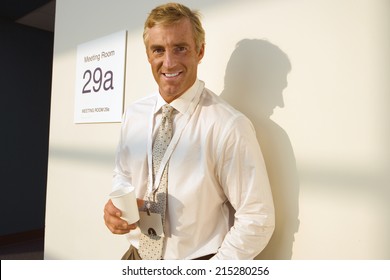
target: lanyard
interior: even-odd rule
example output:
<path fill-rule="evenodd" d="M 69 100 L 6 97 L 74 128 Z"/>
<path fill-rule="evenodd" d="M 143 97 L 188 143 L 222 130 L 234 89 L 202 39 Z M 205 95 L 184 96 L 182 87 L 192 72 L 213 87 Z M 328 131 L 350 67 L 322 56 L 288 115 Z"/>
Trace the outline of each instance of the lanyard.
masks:
<path fill-rule="evenodd" d="M 148 198 L 157 191 L 159 186 L 164 169 L 178 143 L 180 138 L 192 115 L 200 100 L 200 97 L 202 90 L 203 92 L 204 84 L 201 80 L 195 96 L 188 107 L 187 111 L 184 114 L 185 119 L 184 120 L 179 127 L 175 128 L 174 134 L 168 147 L 167 148 L 155 177 L 154 185 L 153 183 L 152 158 L 153 127 L 154 119 L 154 112 L 157 110 L 153 110 L 150 116 L 147 148 L 148 164 L 149 175 L 148 176 Z M 157 101 L 155 105 L 156 107 Z"/>

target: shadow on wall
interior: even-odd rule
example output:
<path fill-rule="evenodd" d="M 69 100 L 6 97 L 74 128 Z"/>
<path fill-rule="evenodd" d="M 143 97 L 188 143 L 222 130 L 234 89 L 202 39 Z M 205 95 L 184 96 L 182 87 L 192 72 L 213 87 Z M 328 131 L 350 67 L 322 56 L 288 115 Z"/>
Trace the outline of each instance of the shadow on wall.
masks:
<path fill-rule="evenodd" d="M 270 119 L 276 106 L 284 108 L 283 91 L 287 86 L 287 76 L 291 69 L 291 65 L 287 55 L 276 46 L 266 40 L 254 39 L 244 39 L 237 43 L 236 48 L 233 52 L 228 63 L 225 75 L 225 88 L 220 96 L 248 117 L 254 125 L 259 143 L 261 147 L 265 160 L 273 194 L 276 214 L 276 225 L 274 233 L 268 245 L 256 259 L 291 259 L 294 239 L 294 234 L 298 231 L 299 225 L 298 215 L 299 211 L 299 184 L 294 153 L 289 137 L 282 127 Z"/>

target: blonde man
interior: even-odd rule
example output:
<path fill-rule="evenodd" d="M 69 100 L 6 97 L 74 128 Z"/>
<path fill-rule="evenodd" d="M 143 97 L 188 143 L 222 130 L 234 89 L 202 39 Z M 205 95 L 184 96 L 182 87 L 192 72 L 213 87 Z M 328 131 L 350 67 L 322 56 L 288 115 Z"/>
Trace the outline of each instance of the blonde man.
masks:
<path fill-rule="evenodd" d="M 144 39 L 147 56 L 159 91 L 151 96 L 141 99 L 128 107 L 123 118 L 121 138 L 118 146 L 113 184 L 114 190 L 129 184 L 135 187 L 141 211 L 149 210 L 145 205 L 158 202 L 156 197 L 151 195 L 154 186 L 151 174 L 152 170 L 152 144 L 162 121 L 161 108 L 169 104 L 173 109 L 173 136 L 164 156 L 166 160 L 163 164 L 167 169 L 167 187 L 166 208 L 161 223 L 163 224 L 162 251 L 155 259 L 252 259 L 259 254 L 269 241 L 274 228 L 274 210 L 271 192 L 265 166 L 252 124 L 244 115 L 234 109 L 205 87 L 204 83 L 197 78 L 198 65 L 204 56 L 205 48 L 205 34 L 199 18 L 199 14 L 180 4 L 170 3 L 154 8 L 145 22 Z M 137 224 L 129 225 L 120 218 L 121 212 L 109 200 L 105 206 L 104 218 L 107 227 L 115 234 L 127 234 L 131 244 L 123 259 L 141 259 L 146 249 L 143 241 L 153 237 L 141 231 Z"/>

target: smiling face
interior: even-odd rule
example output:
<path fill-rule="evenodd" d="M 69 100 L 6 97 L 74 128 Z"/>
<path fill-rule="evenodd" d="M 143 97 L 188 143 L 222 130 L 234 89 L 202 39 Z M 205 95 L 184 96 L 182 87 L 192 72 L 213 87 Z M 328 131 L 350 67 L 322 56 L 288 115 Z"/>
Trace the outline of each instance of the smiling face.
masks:
<path fill-rule="evenodd" d="M 176 24 L 166 26 L 164 25 L 156 25 L 148 30 L 148 38 L 146 44 L 146 49 L 149 63 L 151 64 L 153 75 L 159 87 L 160 94 L 166 102 L 170 103 L 181 95 L 193 85 L 197 77 L 197 67 L 204 54 L 204 46 L 203 44 L 197 52 L 191 24 L 188 19 L 182 19 Z"/>

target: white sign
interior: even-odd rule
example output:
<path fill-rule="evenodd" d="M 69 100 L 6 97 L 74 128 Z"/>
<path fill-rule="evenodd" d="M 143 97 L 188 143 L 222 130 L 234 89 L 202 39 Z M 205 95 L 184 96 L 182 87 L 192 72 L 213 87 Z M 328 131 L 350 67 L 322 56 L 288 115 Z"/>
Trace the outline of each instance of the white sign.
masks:
<path fill-rule="evenodd" d="M 123 112 L 124 84 L 125 73 L 126 43 L 127 31 L 121 31 L 116 33 L 82 44 L 77 47 L 77 54 L 76 85 L 75 100 L 74 123 L 80 123 L 115 122 L 120 122 Z"/>

